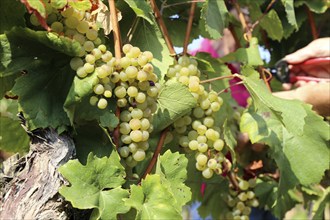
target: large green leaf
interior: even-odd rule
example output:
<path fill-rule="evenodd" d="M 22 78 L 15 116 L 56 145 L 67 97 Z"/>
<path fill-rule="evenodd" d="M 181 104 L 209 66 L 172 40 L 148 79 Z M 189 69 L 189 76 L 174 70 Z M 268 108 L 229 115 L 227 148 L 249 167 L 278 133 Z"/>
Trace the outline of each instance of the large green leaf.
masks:
<path fill-rule="evenodd" d="M 254 106 L 250 107 L 242 116 L 240 125 L 241 131 L 248 133 L 252 143 L 260 142 L 269 145 L 272 153 L 271 155 L 275 160 L 280 170 L 281 175 L 279 189 L 280 195 L 298 184 L 307 185 L 314 183 L 318 183 L 321 179 L 330 162 L 328 156 L 330 152 L 329 145 L 330 136 L 329 132 L 329 125 L 323 121 L 321 117 L 311 110 L 311 106 L 304 104 L 299 101 L 291 100 L 284 100 L 271 95 L 261 80 L 257 78 L 258 73 L 246 67 L 241 70 L 245 74 L 242 78 L 246 87 L 249 91 L 254 102 Z"/>
<path fill-rule="evenodd" d="M 73 79 L 74 74 L 69 65 L 70 57 L 64 54 L 73 55 L 78 54 L 80 47 L 79 43 L 63 37 L 59 37 L 54 34 L 43 31 L 33 31 L 29 29 L 16 27 L 0 37 L 1 43 L 1 52 L 0 57 L 1 61 L 0 72 L 0 77 L 6 77 L 5 79 L 18 77 L 23 69 L 26 74 L 18 79 L 12 91 L 19 96 L 19 103 L 31 129 L 50 126 L 55 128 L 69 124 L 68 119 L 63 109 L 64 101 Z M 7 82 L 7 87 L 10 88 L 13 82 Z"/>
<path fill-rule="evenodd" d="M 114 150 L 109 157 L 98 158 L 91 153 L 88 157 L 86 166 L 84 166 L 76 160 L 71 160 L 67 163 L 59 168 L 60 173 L 70 182 L 70 186 L 62 186 L 59 191 L 61 195 L 75 207 L 81 209 L 89 209 L 94 208 L 96 209 L 92 215 L 94 219 L 98 219 L 100 217 L 106 219 L 106 218 L 115 219 L 116 213 L 126 213 L 130 208 L 125 206 L 122 199 L 128 196 L 128 192 L 120 188 L 125 181 L 125 173 L 124 168 L 120 163 L 120 157 Z M 114 207 L 108 209 L 109 205 Z"/>
<path fill-rule="evenodd" d="M 177 82 L 168 83 L 164 86 L 160 92 L 158 99 L 159 108 L 157 112 L 153 118 L 153 123 L 155 130 L 155 132 L 160 131 L 168 126 L 174 122 L 174 121 L 190 112 L 192 108 L 196 106 L 196 101 L 189 91 L 187 87 Z"/>
<path fill-rule="evenodd" d="M 206 0 L 201 11 L 201 20 L 200 22 L 202 29 L 205 29 L 211 39 L 217 39 L 221 37 L 223 32 L 223 29 L 226 28 L 227 24 L 228 11 L 226 6 L 224 0 Z"/>
<path fill-rule="evenodd" d="M 253 65 L 251 66 L 263 65 L 263 62 L 260 56 L 258 45 L 258 41 L 256 38 L 252 38 L 250 42 L 250 46 L 247 48 L 240 48 L 238 49 L 234 52 L 230 53 L 227 55 L 221 58 L 219 58 L 220 61 L 225 62 L 240 62 L 244 64 Z"/>
<path fill-rule="evenodd" d="M 152 16 L 152 12 L 153 13 L 149 4 L 145 1 L 139 1 L 129 0 L 125 0 L 125 1 L 132 9 L 135 12 L 136 16 L 140 17 L 148 21 L 151 25 L 154 24 Z"/>
<path fill-rule="evenodd" d="M 181 212 L 177 211 L 178 207 L 175 207 L 176 201 L 172 194 L 168 192 L 168 188 L 163 185 L 161 179 L 160 175 L 155 174 L 153 175 L 149 175 L 142 181 L 140 186 L 131 185 L 131 194 L 130 198 L 125 200 L 125 205 L 130 206 L 137 210 L 137 214 L 135 219 L 181 219 Z"/>
<path fill-rule="evenodd" d="M 251 14 L 251 18 L 254 20 L 260 19 L 259 25 L 267 32 L 267 36 L 272 39 L 275 40 L 280 41 L 282 38 L 284 33 L 281 21 L 277 13 L 274 9 L 272 9 L 263 17 L 262 17 L 262 13 L 259 9 L 255 4 L 252 4 L 250 8 Z"/>
<path fill-rule="evenodd" d="M 187 177 L 187 169 L 186 171 L 188 160 L 184 155 L 177 152 L 173 153 L 169 150 L 164 153 L 164 154 L 160 156 L 157 162 L 156 174 L 160 174 L 162 183 L 168 189 L 176 200 L 175 207 L 181 212 L 182 206 L 189 202 L 191 198 L 191 193 L 189 188 L 184 183 Z"/>
<path fill-rule="evenodd" d="M 6 31 L 10 30 L 13 26 L 18 26 L 25 27 L 25 21 L 24 16 L 25 12 L 26 12 L 23 4 L 22 4 L 18 1 L 7 0 L 3 0 L 1 1 L 0 14 L 0 34 L 2 34 Z"/>

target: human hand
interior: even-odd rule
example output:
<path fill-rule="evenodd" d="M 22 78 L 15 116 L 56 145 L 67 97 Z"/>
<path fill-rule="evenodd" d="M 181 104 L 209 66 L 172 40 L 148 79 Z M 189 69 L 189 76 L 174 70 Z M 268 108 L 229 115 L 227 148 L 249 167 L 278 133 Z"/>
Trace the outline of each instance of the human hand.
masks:
<path fill-rule="evenodd" d="M 330 57 L 330 38 L 330 37 L 317 39 L 313 41 L 305 47 L 300 49 L 295 52 L 284 57 L 284 58 L 289 64 L 290 72 L 299 75 L 307 75 L 320 78 L 330 78 L 330 63 L 326 62 L 322 64 L 318 65 L 291 65 L 294 64 L 298 64 L 312 58 Z"/>

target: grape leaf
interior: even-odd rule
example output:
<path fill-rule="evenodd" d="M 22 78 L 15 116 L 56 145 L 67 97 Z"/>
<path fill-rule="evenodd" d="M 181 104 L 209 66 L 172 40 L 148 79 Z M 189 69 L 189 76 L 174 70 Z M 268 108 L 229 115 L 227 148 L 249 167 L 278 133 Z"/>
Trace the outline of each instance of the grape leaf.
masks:
<path fill-rule="evenodd" d="M 1 22 L 0 29 L 0 34 L 2 34 L 6 31 L 10 30 L 13 26 L 16 26 L 25 27 L 25 22 L 24 15 L 26 11 L 23 4 L 22 4 L 18 1 L 7 0 L 3 0 L 1 1 L 0 14 L 0 24 Z"/>
<path fill-rule="evenodd" d="M 299 1 L 295 1 L 295 7 L 298 7 L 304 5 L 302 4 L 306 4 L 309 8 L 312 11 L 320 14 L 326 12 L 329 6 L 329 2 L 325 0 L 315 0 L 311 1 L 307 0 L 301 0 Z"/>
<path fill-rule="evenodd" d="M 277 13 L 274 9 L 271 9 L 260 21 L 260 25 L 267 33 L 268 37 L 269 37 L 274 40 L 280 41 L 282 38 L 284 33 L 281 21 Z M 261 19 L 259 18 L 263 15 L 262 14 L 258 7 L 254 4 L 253 3 L 250 7 L 251 17 L 253 20 Z"/>
<path fill-rule="evenodd" d="M 159 108 L 153 118 L 153 124 L 155 129 L 154 132 L 160 131 L 162 130 L 174 122 L 174 121 L 190 112 L 192 108 L 196 106 L 196 101 L 189 91 L 187 87 L 177 82 L 172 83 L 168 83 L 164 86 L 160 92 L 158 99 Z"/>
<path fill-rule="evenodd" d="M 278 195 L 278 183 L 272 180 L 266 180 L 262 181 L 258 178 L 258 182 L 254 190 L 255 193 L 260 205 L 259 204 L 260 209 L 265 207 L 270 208 L 271 212 L 279 219 L 283 219 L 286 212 L 294 207 L 294 206 L 299 202 L 294 199 L 292 195 L 297 192 L 290 190 L 286 193 L 282 195 Z"/>
<path fill-rule="evenodd" d="M 324 192 L 323 191 L 323 195 L 320 200 L 320 201 L 316 202 L 319 204 L 315 204 L 319 207 L 318 208 L 315 213 L 313 217 L 313 220 L 323 219 L 325 209 L 328 204 L 329 207 L 330 195 L 330 189 L 328 186 Z"/>
<path fill-rule="evenodd" d="M 74 208 L 87 209 L 96 208 L 101 216 L 104 211 L 104 207 L 109 204 L 113 204 L 113 202 L 120 203 L 122 199 L 127 196 L 128 193 L 119 188 L 125 181 L 125 173 L 124 168 L 120 163 L 120 158 L 116 151 L 113 151 L 110 157 L 99 158 L 90 153 L 87 160 L 87 164 L 84 166 L 76 160 L 71 160 L 59 168 L 59 172 L 70 182 L 70 186 L 62 186 L 59 191 L 62 196 L 64 196 L 67 201 L 70 201 Z M 126 209 L 118 207 L 120 208 L 114 212 L 120 213 L 125 212 Z M 111 201 L 111 197 L 118 198 L 119 201 Z M 109 216 L 108 209 L 103 215 Z"/>
<path fill-rule="evenodd" d="M 69 0 L 51 0 L 50 2 L 52 7 L 56 9 L 62 9 L 67 5 L 68 1 Z"/>
<path fill-rule="evenodd" d="M 324 174 L 324 170 L 328 169 L 329 159 L 329 146 L 330 134 L 326 131 L 329 131 L 329 125 L 324 122 L 321 117 L 315 114 L 315 112 L 311 111 L 312 107 L 295 100 L 285 100 L 272 96 L 262 81 L 255 77 L 258 73 L 247 67 L 243 67 L 241 71 L 245 74 L 242 78 L 254 101 L 254 106 L 251 106 L 242 116 L 240 125 L 241 131 L 248 133 L 252 143 L 265 143 L 269 145 L 271 150 L 271 155 L 275 160 L 280 170 L 281 175 L 279 187 L 279 193 L 282 194 L 298 184 L 307 185 L 319 182 Z"/>
<path fill-rule="evenodd" d="M 151 15 L 153 13 L 150 6 L 147 2 L 143 1 L 125 0 L 125 1 L 132 9 L 135 12 L 136 16 L 140 17 L 148 21 L 150 25 L 154 24 L 153 19 Z"/>
<path fill-rule="evenodd" d="M 69 0 L 68 3 L 68 5 L 80 11 L 88 11 L 92 8 L 92 4 L 90 0 Z"/>
<path fill-rule="evenodd" d="M 1 116 L 0 119 L 0 150 L 3 150 L 7 152 L 24 152 L 28 151 L 29 147 L 29 138 L 27 134 L 23 128 L 22 128 L 19 120 L 14 120 L 10 118 Z"/>
<path fill-rule="evenodd" d="M 31 129 L 50 126 L 54 128 L 69 124 L 68 118 L 63 110 L 63 104 L 74 75 L 69 65 L 70 57 L 64 54 L 73 55 L 79 54 L 80 46 L 78 42 L 74 42 L 68 38 L 58 37 L 54 34 L 43 31 L 35 31 L 25 28 L 16 27 L 0 37 L 1 43 L 1 53 L 0 57 L 1 61 L 0 72 L 0 77 L 10 77 L 14 81 L 14 76 L 18 77 L 23 70 L 26 74 L 18 79 L 12 91 L 19 96 L 19 103 Z M 7 84 L 12 85 L 12 81 Z"/>
<path fill-rule="evenodd" d="M 30 11 L 36 11 L 44 18 L 48 17 L 47 16 L 45 5 L 43 1 L 41 0 L 21 0 L 22 3 L 26 5 L 26 6 L 29 10 Z"/>
<path fill-rule="evenodd" d="M 258 41 L 256 38 L 252 38 L 250 42 L 250 46 L 247 48 L 240 48 L 238 49 L 234 52 L 230 53 L 227 55 L 218 59 L 222 62 L 239 62 L 250 65 L 255 66 L 259 65 L 263 65 L 263 62 L 260 56 L 258 45 Z"/>
<path fill-rule="evenodd" d="M 125 199 L 125 205 L 133 207 L 137 210 L 137 214 L 135 219 L 181 219 L 181 213 L 177 209 L 179 208 L 175 206 L 176 201 L 172 194 L 168 193 L 168 189 L 162 184 L 160 175 L 156 174 L 152 175 L 149 175 L 142 181 L 140 186 L 131 185 L 131 195 L 129 199 Z"/>
<path fill-rule="evenodd" d="M 137 26 L 132 39 L 130 43 L 135 46 L 137 46 L 143 51 L 152 51 L 154 59 L 150 62 L 154 65 L 154 71 L 160 79 L 167 71 L 169 66 L 173 64 L 173 59 L 170 55 L 170 53 L 160 30 L 157 25 L 152 25 L 145 21 L 146 20 L 139 19 L 139 22 Z M 156 24 L 156 22 L 153 17 L 153 23 Z"/>
<path fill-rule="evenodd" d="M 298 27 L 296 19 L 294 5 L 294 1 L 292 0 L 282 0 L 282 4 L 283 4 L 285 8 L 286 14 L 287 19 L 290 24 L 296 28 L 294 29 L 298 29 Z"/>
<path fill-rule="evenodd" d="M 206 0 L 202 7 L 200 20 L 201 28 L 201 29 L 205 29 L 209 36 L 206 36 L 212 39 L 217 39 L 221 37 L 223 29 L 227 26 L 227 21 L 228 11 L 226 6 L 224 0 L 216 0 L 218 1 L 210 0 Z"/>
<path fill-rule="evenodd" d="M 129 211 L 130 207 L 126 206 L 125 207 L 124 199 L 129 197 L 129 192 L 119 187 L 118 187 L 111 190 L 105 191 L 101 191 L 100 196 L 100 204 L 98 209 L 94 209 L 91 215 L 90 219 L 92 220 L 96 219 L 117 220 L 117 214 L 123 214 Z"/>
<path fill-rule="evenodd" d="M 87 123 L 78 127 L 76 127 L 75 132 L 73 138 L 75 142 L 76 152 L 77 157 L 82 164 L 86 164 L 88 156 L 91 152 L 98 157 L 109 156 L 113 149 L 113 145 L 111 142 L 110 138 L 107 134 L 105 130 L 104 130 L 98 125 L 96 121 L 91 121 Z"/>
<path fill-rule="evenodd" d="M 177 152 L 173 153 L 168 149 L 164 154 L 160 156 L 157 162 L 156 174 L 159 174 L 161 177 L 162 184 L 167 188 L 169 192 L 171 192 L 176 201 L 174 206 L 178 208 L 176 209 L 181 212 L 182 210 L 182 206 L 189 202 L 191 198 L 191 193 L 189 188 L 184 183 L 187 177 L 187 171 L 186 169 L 188 161 L 184 155 Z"/>

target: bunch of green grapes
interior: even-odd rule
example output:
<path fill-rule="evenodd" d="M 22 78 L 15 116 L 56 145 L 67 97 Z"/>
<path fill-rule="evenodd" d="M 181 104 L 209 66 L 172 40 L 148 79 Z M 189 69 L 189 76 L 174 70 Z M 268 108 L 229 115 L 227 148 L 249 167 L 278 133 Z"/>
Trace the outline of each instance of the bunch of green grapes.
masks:
<path fill-rule="evenodd" d="M 110 77 L 111 80 L 118 79 L 117 85 L 114 90 L 114 94 L 117 99 L 117 106 L 121 109 L 119 129 L 121 136 L 121 145 L 119 149 L 119 153 L 125 160 L 128 166 L 133 167 L 140 161 L 144 160 L 146 155 L 145 151 L 149 148 L 149 142 L 148 144 L 149 134 L 153 131 L 153 127 L 151 123 L 152 116 L 157 109 L 157 98 L 160 90 L 160 86 L 157 75 L 153 71 L 153 67 L 150 63 L 154 57 L 150 51 L 141 52 L 140 49 L 129 44 L 123 45 L 123 51 L 125 56 L 120 59 L 115 66 L 115 71 Z"/>
<path fill-rule="evenodd" d="M 173 125 L 175 134 L 174 135 L 179 137 L 179 143 L 181 147 L 188 148 L 192 151 L 196 151 L 196 169 L 202 172 L 203 178 L 211 178 L 215 172 L 217 174 L 222 174 L 222 162 L 226 159 L 221 151 L 224 149 L 224 142 L 220 137 L 220 128 L 216 126 L 215 113 L 219 111 L 223 101 L 214 90 L 207 92 L 200 83 L 200 72 L 198 69 L 196 60 L 184 56 L 179 58 L 177 64 L 169 68 L 166 77 L 170 79 L 175 79 L 187 86 L 189 90 L 197 102 L 197 106 L 192 110 L 190 114 L 178 119 Z"/>
<path fill-rule="evenodd" d="M 96 76 L 93 85 L 93 94 L 89 100 L 91 105 L 96 106 L 100 109 L 105 109 L 108 105 L 110 98 L 115 98 L 117 107 L 120 108 L 120 122 L 119 127 L 121 143 L 118 151 L 121 157 L 125 159 L 127 165 L 133 167 L 147 156 L 145 152 L 149 147 L 148 138 L 153 129 L 151 122 L 152 114 L 156 111 L 157 107 L 156 101 L 160 88 L 157 75 L 153 73 L 153 67 L 151 63 L 153 56 L 150 51 L 141 52 L 140 49 L 129 44 L 124 45 L 122 49 L 125 55 L 120 59 L 114 58 L 112 54 L 101 41 L 98 35 L 99 28 L 93 23 L 89 21 L 91 15 L 87 12 L 79 11 L 69 7 L 60 11 L 53 8 L 47 3 L 48 13 L 48 17 L 47 21 L 50 26 L 52 31 L 70 38 L 80 43 L 81 49 L 79 56 L 72 58 L 70 62 L 71 68 L 76 71 L 77 77 L 84 78 L 90 75 Z M 31 23 L 37 26 L 39 25 L 38 21 L 34 15 L 31 15 Z"/>
<path fill-rule="evenodd" d="M 231 220 L 249 220 L 249 216 L 251 212 L 251 207 L 258 207 L 259 205 L 258 199 L 257 199 L 253 190 L 254 186 L 255 188 L 256 183 L 255 179 L 250 179 L 249 181 L 243 180 L 242 180 L 238 183 L 240 191 L 230 190 L 230 194 L 227 199 L 227 204 L 230 210 L 230 212 L 226 213 L 226 219 Z"/>

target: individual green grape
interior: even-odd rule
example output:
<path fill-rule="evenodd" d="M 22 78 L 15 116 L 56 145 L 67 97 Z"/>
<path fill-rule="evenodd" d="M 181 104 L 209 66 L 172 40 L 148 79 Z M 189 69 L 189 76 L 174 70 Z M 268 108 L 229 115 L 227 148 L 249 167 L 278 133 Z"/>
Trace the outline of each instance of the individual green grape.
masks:
<path fill-rule="evenodd" d="M 64 21 L 64 24 L 68 27 L 72 29 L 74 29 L 78 26 L 79 22 L 79 21 L 76 17 L 72 16 L 71 17 L 67 17 Z"/>
<path fill-rule="evenodd" d="M 87 74 L 94 72 L 94 65 L 87 63 L 85 63 L 84 66 L 83 66 Z"/>
<path fill-rule="evenodd" d="M 129 156 L 130 151 L 128 147 L 126 146 L 121 147 L 119 149 L 119 153 L 121 157 L 126 158 Z"/>
<path fill-rule="evenodd" d="M 199 145 L 198 141 L 194 140 L 190 141 L 188 145 L 190 149 L 194 151 L 195 150 L 197 150 Z"/>
<path fill-rule="evenodd" d="M 133 159 L 137 161 L 142 161 L 144 160 L 146 155 L 144 150 L 140 149 L 139 149 L 134 153 L 133 154 Z"/>
<path fill-rule="evenodd" d="M 202 171 L 202 176 L 207 179 L 211 178 L 213 176 L 214 172 L 212 169 L 208 168 L 206 168 L 206 169 Z"/>
<path fill-rule="evenodd" d="M 99 100 L 97 104 L 98 108 L 101 109 L 105 109 L 106 108 L 108 103 L 106 99 L 102 98 L 100 99 Z"/>
<path fill-rule="evenodd" d="M 85 41 L 83 45 L 84 49 L 88 52 L 91 52 L 94 48 L 95 47 L 93 42 L 91 41 Z M 98 58 L 94 55 L 97 60 Z"/>
<path fill-rule="evenodd" d="M 203 118 L 204 114 L 204 110 L 200 107 L 197 107 L 193 109 L 193 116 L 199 119 L 202 118 Z"/>
<path fill-rule="evenodd" d="M 240 189 L 244 191 L 248 189 L 249 187 L 249 182 L 247 181 L 243 180 L 241 181 L 240 181 L 238 185 Z"/>
<path fill-rule="evenodd" d="M 143 111 L 141 109 L 135 108 L 131 111 L 131 115 L 133 119 L 141 119 L 143 116 Z"/>
<path fill-rule="evenodd" d="M 198 164 L 202 165 L 206 165 L 208 161 L 208 159 L 206 155 L 201 153 L 197 155 L 196 160 Z"/>
<path fill-rule="evenodd" d="M 57 21 L 56 21 L 52 23 L 51 26 L 52 31 L 57 32 L 55 33 L 59 33 L 63 32 L 63 28 L 64 28 L 62 23 Z"/>
<path fill-rule="evenodd" d="M 120 122 L 119 130 L 121 134 L 125 134 L 126 135 L 130 133 L 131 129 L 130 125 L 128 125 L 130 124 L 126 122 L 122 122 L 121 124 Z"/>
<path fill-rule="evenodd" d="M 94 86 L 94 90 L 93 88 L 95 94 L 100 95 L 104 93 L 104 86 L 102 84 L 98 84 Z"/>
<path fill-rule="evenodd" d="M 126 98 L 119 98 L 117 101 L 117 106 L 121 108 L 122 108 L 127 106 L 127 102 L 128 103 Z"/>
<path fill-rule="evenodd" d="M 125 54 L 126 54 L 130 51 L 133 46 L 129 44 L 124 44 L 126 45 L 123 45 L 122 49 Z"/>
<path fill-rule="evenodd" d="M 98 102 L 98 98 L 95 96 L 91 96 L 89 101 L 92 106 L 95 106 Z"/>
<path fill-rule="evenodd" d="M 124 98 L 126 95 L 126 90 L 123 86 L 119 86 L 115 88 L 114 92 L 116 96 L 116 97 L 120 98 Z"/>
<path fill-rule="evenodd" d="M 214 149 L 218 151 L 221 151 L 223 149 L 224 145 L 224 141 L 221 139 L 217 139 L 219 140 L 214 141 L 213 146 Z"/>
<path fill-rule="evenodd" d="M 142 125 L 141 126 L 141 121 L 139 119 L 133 118 L 132 118 L 129 123 L 129 125 L 132 130 L 136 130 L 140 129 Z"/>
<path fill-rule="evenodd" d="M 89 29 L 89 25 L 87 21 L 79 21 L 77 27 L 76 25 L 76 30 L 81 33 L 84 34 L 86 34 L 87 33 Z"/>
<path fill-rule="evenodd" d="M 132 140 L 132 141 L 137 142 L 143 141 L 141 140 L 143 139 L 142 132 L 139 130 L 133 130 L 132 132 L 131 130 L 130 136 Z"/>
<path fill-rule="evenodd" d="M 70 60 L 70 65 L 71 69 L 75 70 L 76 72 L 78 68 L 83 66 L 84 64 L 83 60 L 79 57 L 75 57 Z"/>
<path fill-rule="evenodd" d="M 198 146 L 198 151 L 202 153 L 206 152 L 208 149 L 208 145 L 205 143 L 199 143 Z"/>
<path fill-rule="evenodd" d="M 138 89 L 134 86 L 130 86 L 129 88 L 128 86 L 127 93 L 130 97 L 136 97 L 138 94 Z"/>
<path fill-rule="evenodd" d="M 189 145 L 189 138 L 186 136 L 181 136 L 179 140 L 179 145 L 182 147 L 188 147 Z"/>
<path fill-rule="evenodd" d="M 145 102 L 146 98 L 146 96 L 143 92 L 139 92 L 135 98 L 136 102 L 141 103 Z"/>
<path fill-rule="evenodd" d="M 103 95 L 105 96 L 103 97 L 110 98 L 112 97 L 112 91 L 110 90 L 105 90 Z"/>
<path fill-rule="evenodd" d="M 138 73 L 138 69 L 134 66 L 128 66 L 125 71 L 125 72 L 127 75 L 127 77 L 133 79 L 131 78 L 136 78 L 136 77 Z"/>
<path fill-rule="evenodd" d="M 207 166 L 211 169 L 213 170 L 217 168 L 217 161 L 214 159 L 209 159 L 208 163 L 207 161 Z"/>
<path fill-rule="evenodd" d="M 239 197 L 240 201 L 244 201 L 243 202 L 247 200 L 248 198 L 246 193 L 245 192 L 242 192 L 238 195 L 238 199 Z"/>
<path fill-rule="evenodd" d="M 30 18 L 29 19 L 31 24 L 35 26 L 40 26 L 40 23 L 36 15 L 35 14 L 31 14 Z"/>

